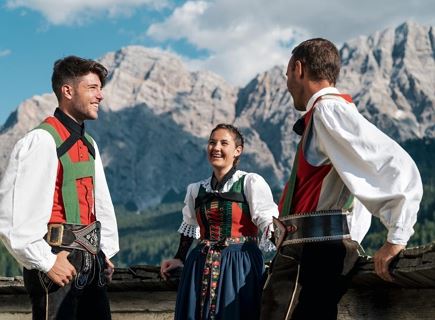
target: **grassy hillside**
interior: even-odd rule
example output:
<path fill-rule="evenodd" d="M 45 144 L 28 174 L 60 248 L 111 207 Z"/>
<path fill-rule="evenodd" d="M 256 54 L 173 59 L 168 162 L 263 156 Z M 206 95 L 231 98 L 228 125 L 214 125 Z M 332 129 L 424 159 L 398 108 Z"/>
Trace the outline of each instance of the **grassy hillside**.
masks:
<path fill-rule="evenodd" d="M 119 266 L 125 266 L 139 264 L 159 264 L 163 258 L 168 258 L 173 257 L 178 247 L 179 241 L 179 234 L 176 232 L 181 223 L 182 217 L 181 213 L 182 203 L 175 203 L 171 204 L 164 204 L 154 208 L 137 213 L 130 212 L 120 207 L 116 208 L 120 238 L 120 253 L 114 258 L 114 262 Z"/>

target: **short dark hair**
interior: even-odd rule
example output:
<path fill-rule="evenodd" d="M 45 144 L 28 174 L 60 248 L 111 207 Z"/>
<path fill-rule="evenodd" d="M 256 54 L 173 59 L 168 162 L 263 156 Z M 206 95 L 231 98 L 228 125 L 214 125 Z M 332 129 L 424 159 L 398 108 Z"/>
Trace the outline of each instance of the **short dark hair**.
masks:
<path fill-rule="evenodd" d="M 57 60 L 54 64 L 52 78 L 52 88 L 57 97 L 60 102 L 62 94 L 61 89 L 63 85 L 69 82 L 73 81 L 82 76 L 84 76 L 90 73 L 93 73 L 97 74 L 101 82 L 102 86 L 104 86 L 105 82 L 108 72 L 106 68 L 101 64 L 93 60 L 81 58 L 76 56 L 68 56 L 64 58 Z"/>
<path fill-rule="evenodd" d="M 237 147 L 241 146 L 243 150 L 244 146 L 244 138 L 240 131 L 234 126 L 230 124 L 220 123 L 213 129 L 212 130 L 210 134 L 210 138 L 216 130 L 222 129 L 227 130 L 233 135 L 236 147 Z M 234 162 L 234 166 L 236 166 L 239 162 L 239 160 L 240 156 L 239 156 L 235 158 Z"/>
<path fill-rule="evenodd" d="M 292 50 L 292 54 L 293 64 L 298 59 L 307 70 L 310 78 L 314 81 L 326 80 L 335 85 L 338 79 L 341 65 L 340 55 L 338 50 L 334 44 L 328 40 L 321 38 L 315 38 L 304 41 Z"/>

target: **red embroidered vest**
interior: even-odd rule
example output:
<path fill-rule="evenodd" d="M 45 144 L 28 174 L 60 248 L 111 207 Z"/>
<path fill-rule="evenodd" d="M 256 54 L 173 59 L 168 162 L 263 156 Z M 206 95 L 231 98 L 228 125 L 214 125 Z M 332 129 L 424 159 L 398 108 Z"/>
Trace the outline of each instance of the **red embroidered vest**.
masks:
<path fill-rule="evenodd" d="M 257 236 L 258 229 L 251 220 L 248 203 L 208 197 L 212 194 L 206 192 L 205 188 L 201 185 L 198 194 L 197 199 L 204 199 L 196 209 L 196 215 L 200 230 L 201 239 L 205 239 L 215 241 L 223 240 L 227 238 L 247 236 Z M 243 194 L 244 177 L 242 177 L 233 184 L 229 191 L 233 193 Z"/>

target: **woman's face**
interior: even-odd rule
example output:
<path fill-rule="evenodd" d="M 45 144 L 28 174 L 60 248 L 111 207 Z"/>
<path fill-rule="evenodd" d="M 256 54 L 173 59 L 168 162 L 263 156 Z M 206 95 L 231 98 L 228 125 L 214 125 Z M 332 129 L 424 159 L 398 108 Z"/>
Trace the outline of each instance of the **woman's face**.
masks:
<path fill-rule="evenodd" d="M 209 140 L 207 148 L 208 159 L 211 165 L 214 169 L 225 170 L 229 170 L 233 165 L 235 158 L 239 156 L 242 152 L 242 146 L 236 146 L 233 134 L 229 131 L 225 129 L 218 129 L 214 131 Z"/>

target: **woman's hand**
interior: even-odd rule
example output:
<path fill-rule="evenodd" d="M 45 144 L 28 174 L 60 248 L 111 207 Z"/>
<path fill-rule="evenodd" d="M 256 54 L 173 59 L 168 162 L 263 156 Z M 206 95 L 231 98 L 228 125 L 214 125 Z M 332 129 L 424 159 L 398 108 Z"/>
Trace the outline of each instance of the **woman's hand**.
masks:
<path fill-rule="evenodd" d="M 179 267 L 183 267 L 184 266 L 182 261 L 179 259 L 168 259 L 163 261 L 162 260 L 161 266 L 160 273 L 163 279 L 167 281 L 170 276 L 170 271 Z"/>

